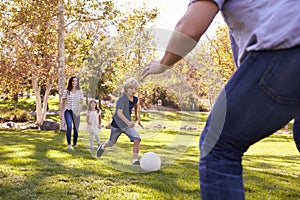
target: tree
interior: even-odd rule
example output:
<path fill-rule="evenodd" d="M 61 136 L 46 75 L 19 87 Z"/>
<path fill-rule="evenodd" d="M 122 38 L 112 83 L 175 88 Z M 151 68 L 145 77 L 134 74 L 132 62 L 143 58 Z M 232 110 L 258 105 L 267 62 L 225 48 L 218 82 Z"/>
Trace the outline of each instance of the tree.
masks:
<path fill-rule="evenodd" d="M 85 59 L 82 76 L 87 84 L 86 89 L 90 88 L 98 94 L 95 95 L 99 98 L 99 102 L 104 97 L 116 90 L 120 90 L 121 89 L 116 87 L 119 85 L 123 86 L 124 81 L 129 77 L 134 77 L 138 79 L 142 66 L 148 62 L 152 58 L 155 50 L 152 44 L 153 35 L 147 25 L 156 18 L 158 12 L 155 8 L 150 10 L 145 8 L 145 4 L 141 9 L 135 9 L 119 14 L 119 17 L 114 20 L 114 25 L 116 32 L 116 34 L 112 36 L 104 37 L 98 45 L 91 49 L 89 54 Z"/>
<path fill-rule="evenodd" d="M 5 54 L 10 53 L 1 62 L 1 70 L 5 71 L 3 68 L 13 64 L 8 64 L 10 59 L 14 61 L 13 66 L 28 72 L 31 77 L 30 81 L 36 98 L 36 102 L 37 124 L 41 125 L 46 116 L 47 102 L 51 88 L 57 77 L 58 69 L 60 73 L 59 85 L 60 91 L 65 87 L 63 84 L 65 79 L 64 74 L 77 73 L 84 57 L 91 46 L 96 37 L 92 37 L 99 33 L 85 29 L 82 23 L 92 23 L 94 28 L 99 28 L 99 23 L 103 21 L 102 26 L 110 20 L 116 15 L 112 1 L 101 2 L 93 1 L 69 1 L 65 5 L 63 1 L 23 1 L 17 0 L 15 1 L 1 1 L 0 4 L 2 18 L 0 20 L 1 25 L 0 32 L 0 38 L 2 46 L 1 54 Z M 58 41 L 57 32 L 57 25 L 58 15 L 62 26 L 58 27 L 60 34 L 60 44 Z M 41 98 L 41 89 L 42 85 L 46 87 L 43 104 Z M 64 35 L 65 31 L 69 37 L 66 41 L 66 45 L 64 45 L 65 40 Z M 58 57 L 58 43 L 60 47 L 59 60 Z M 66 68 L 62 68 L 64 65 L 64 59 L 66 59 Z M 66 47 L 67 54 L 63 54 Z M 80 34 L 72 34 L 80 31 Z M 19 78 L 16 74 L 14 79 Z M 57 63 L 58 59 L 60 62 L 59 66 Z"/>
<path fill-rule="evenodd" d="M 208 45 L 210 49 L 210 54 L 213 62 L 222 76 L 225 84 L 228 81 L 230 77 L 236 69 L 232 55 L 232 51 L 231 49 L 229 36 L 228 31 L 229 33 L 227 26 L 225 25 L 219 25 L 216 31 L 216 34 L 214 38 L 211 38 L 207 37 L 208 41 Z"/>

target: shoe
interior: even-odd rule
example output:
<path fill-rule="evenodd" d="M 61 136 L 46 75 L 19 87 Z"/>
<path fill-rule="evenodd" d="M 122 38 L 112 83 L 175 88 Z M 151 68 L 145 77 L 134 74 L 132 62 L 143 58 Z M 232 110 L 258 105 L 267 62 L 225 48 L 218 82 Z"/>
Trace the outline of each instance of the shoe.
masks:
<path fill-rule="evenodd" d="M 69 149 L 72 149 L 72 145 L 70 144 L 69 143 L 67 148 Z"/>
<path fill-rule="evenodd" d="M 75 146 L 74 144 L 74 148 L 78 148 L 78 147 L 77 143 Z"/>
<path fill-rule="evenodd" d="M 96 152 L 96 156 L 99 157 L 101 157 L 102 153 L 103 155 L 104 149 L 103 151 L 102 146 L 103 144 L 99 146 Z"/>
<path fill-rule="evenodd" d="M 140 165 L 140 161 L 136 160 L 138 161 L 133 162 L 132 165 Z"/>

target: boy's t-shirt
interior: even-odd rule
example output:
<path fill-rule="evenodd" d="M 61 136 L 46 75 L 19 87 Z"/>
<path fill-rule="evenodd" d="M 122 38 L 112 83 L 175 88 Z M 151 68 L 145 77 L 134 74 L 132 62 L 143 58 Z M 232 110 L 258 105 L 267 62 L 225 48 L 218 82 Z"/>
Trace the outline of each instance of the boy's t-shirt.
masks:
<path fill-rule="evenodd" d="M 111 126 L 117 128 L 124 128 L 128 126 L 125 122 L 118 117 L 117 112 L 118 109 L 122 109 L 122 112 L 125 117 L 130 121 L 131 121 L 131 115 L 133 107 L 137 104 L 138 100 L 139 99 L 135 96 L 133 96 L 133 101 L 130 101 L 126 94 L 122 94 L 120 98 L 117 101 L 116 107 L 116 111 L 113 117 L 113 122 L 112 120 Z"/>

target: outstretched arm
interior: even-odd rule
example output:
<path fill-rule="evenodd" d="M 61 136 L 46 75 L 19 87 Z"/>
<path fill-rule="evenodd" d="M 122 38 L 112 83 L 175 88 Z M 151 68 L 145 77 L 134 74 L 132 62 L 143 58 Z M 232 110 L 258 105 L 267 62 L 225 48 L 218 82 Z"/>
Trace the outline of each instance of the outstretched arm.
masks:
<path fill-rule="evenodd" d="M 214 2 L 206 0 L 201 0 L 191 4 L 184 15 L 179 21 L 176 26 L 174 31 L 168 43 L 167 48 L 161 60 L 157 61 L 153 61 L 145 66 L 142 72 L 142 79 L 146 77 L 151 74 L 157 74 L 161 73 L 165 71 L 176 63 L 190 52 L 196 45 L 211 23 L 218 11 L 218 6 Z"/>

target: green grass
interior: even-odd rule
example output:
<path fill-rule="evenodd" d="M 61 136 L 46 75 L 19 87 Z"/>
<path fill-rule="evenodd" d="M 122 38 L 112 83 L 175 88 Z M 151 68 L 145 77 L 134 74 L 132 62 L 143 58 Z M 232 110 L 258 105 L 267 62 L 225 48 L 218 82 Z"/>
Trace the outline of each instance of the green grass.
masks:
<path fill-rule="evenodd" d="M 31 111 L 35 111 L 36 109 L 36 102 L 35 98 L 29 98 L 23 97 L 25 98 L 20 98 L 18 99 L 17 108 L 22 110 Z M 11 99 L 0 99 L 0 110 L 14 109 L 14 101 Z M 49 110 L 55 110 L 55 111 L 59 110 L 59 107 L 58 96 L 51 96 L 48 98 L 48 102 Z"/>
<path fill-rule="evenodd" d="M 131 156 L 132 146 L 124 135 L 120 137 L 118 143 L 112 148 L 106 151 L 100 159 L 95 158 L 95 150 L 89 150 L 88 135 L 85 131 L 85 114 L 81 118 L 79 148 L 72 150 L 66 150 L 65 132 L 9 129 L 0 129 L 0 199 L 6 200 L 17 199 L 37 199 L 41 200 L 60 199 L 131 199 L 171 199 L 199 199 L 199 186 L 197 165 L 199 157 L 198 146 L 199 135 L 204 125 L 207 113 L 187 112 L 153 112 L 151 113 L 141 113 L 142 123 L 145 129 L 137 129 L 142 137 L 141 154 L 151 151 L 158 153 L 162 160 L 162 167 L 158 172 L 145 173 L 138 167 L 131 165 Z M 287 134 L 275 134 L 250 147 L 243 158 L 245 191 L 246 199 L 253 200 L 291 200 L 300 199 L 300 158 L 291 135 Z M 18 108 L 30 111 L 35 109 L 34 99 L 20 99 Z M 13 107 L 12 101 L 0 100 L 0 110 Z M 53 110 L 58 110 L 57 98 L 50 99 L 49 107 Z M 100 133 L 101 141 L 108 139 L 110 130 L 103 129 Z M 199 129 L 190 131 L 179 129 L 186 125 Z M 50 115 L 46 117 L 58 121 L 58 116 Z M 159 124 L 163 129 L 155 129 Z M 110 121 L 103 120 L 104 125 Z M 291 129 L 291 122 L 288 128 Z"/>
<path fill-rule="evenodd" d="M 84 130 L 80 130 L 79 148 L 67 151 L 64 132 L 8 129 L 0 129 L 0 199 L 6 200 L 15 199 L 128 199 L 199 199 L 199 187 L 197 166 L 198 162 L 198 147 L 199 131 L 187 131 L 176 129 L 138 129 L 143 139 L 141 145 L 141 154 L 150 151 L 160 153 L 162 161 L 162 167 L 158 172 L 145 173 L 138 167 L 131 165 L 131 152 L 132 146 L 125 136 L 121 136 L 116 146 L 106 151 L 100 159 L 95 158 L 95 150 L 88 150 L 88 136 Z M 259 142 L 251 147 L 246 153 L 243 160 L 245 189 L 247 199 L 255 200 L 268 199 L 272 200 L 277 199 L 294 200 L 300 198 L 300 183 L 299 179 L 300 165 L 299 154 L 296 149 L 291 135 L 276 134 Z M 105 129 L 100 132 L 102 141 L 108 138 L 110 131 Z M 152 124 L 150 120 L 143 125 L 151 128 Z M 148 115 L 149 119 L 153 119 L 156 115 Z M 175 125 L 168 121 L 164 124 Z M 181 117 L 173 116 L 178 121 Z M 84 129 L 84 122 L 80 125 Z"/>

